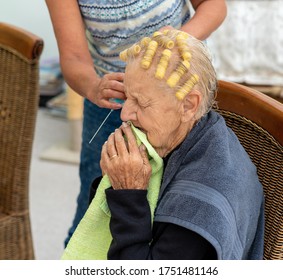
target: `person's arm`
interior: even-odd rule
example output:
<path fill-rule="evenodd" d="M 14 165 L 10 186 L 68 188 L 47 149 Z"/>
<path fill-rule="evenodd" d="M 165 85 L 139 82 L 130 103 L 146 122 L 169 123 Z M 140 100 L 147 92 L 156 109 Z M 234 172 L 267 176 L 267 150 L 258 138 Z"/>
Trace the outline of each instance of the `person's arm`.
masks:
<path fill-rule="evenodd" d="M 107 202 L 111 213 L 110 228 L 113 239 L 108 252 L 108 259 L 113 260 L 137 260 L 156 259 L 160 260 L 181 259 L 193 260 L 210 259 L 217 259 L 216 251 L 211 244 L 198 234 L 175 224 L 167 223 L 154 222 L 154 226 L 152 230 L 150 209 L 146 198 L 147 190 L 120 190 L 108 189 L 106 192 Z"/>
<path fill-rule="evenodd" d="M 81 16 L 77 0 L 46 0 L 58 46 L 62 71 L 62 72 L 67 83 L 74 91 L 101 107 L 106 107 L 112 109 L 116 109 L 121 108 L 121 105 L 113 102 L 108 102 L 109 98 L 115 98 L 124 99 L 124 90 L 122 82 L 124 75 L 123 73 L 113 73 L 105 75 L 103 79 L 99 78 L 95 71 L 93 63 L 88 47 L 84 23 Z"/>
<path fill-rule="evenodd" d="M 215 31 L 221 24 L 224 20 L 227 14 L 227 9 L 226 5 L 225 0 L 191 0 L 192 7 L 194 8 L 195 12 L 192 18 L 185 24 L 181 28 L 181 30 L 190 34 L 196 38 L 200 40 L 204 40 L 209 37 L 211 33 Z"/>
<path fill-rule="evenodd" d="M 173 224 L 165 226 L 163 231 L 158 234 L 154 234 L 152 229 L 150 208 L 147 199 L 147 190 L 152 170 L 148 158 L 146 151 L 142 146 L 138 147 L 135 137 L 130 127 L 127 123 L 123 123 L 121 127 L 111 134 L 103 146 L 101 154 L 101 159 L 100 163 L 103 173 L 108 175 L 112 188 L 105 191 L 108 206 L 111 212 L 110 229 L 113 239 L 113 241 L 108 252 L 108 259 L 177 259 L 181 258 L 188 259 L 197 259 L 206 258 L 206 254 L 207 248 L 211 245 L 198 235 L 188 230 Z M 203 244 L 205 244 L 203 251 L 202 248 Z M 167 244 L 170 239 L 170 245 Z"/>

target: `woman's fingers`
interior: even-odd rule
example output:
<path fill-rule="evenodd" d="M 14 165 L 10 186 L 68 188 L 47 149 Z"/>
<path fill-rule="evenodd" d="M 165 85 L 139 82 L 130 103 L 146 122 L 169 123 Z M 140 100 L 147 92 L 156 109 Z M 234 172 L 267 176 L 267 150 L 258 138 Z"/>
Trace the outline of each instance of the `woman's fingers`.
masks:
<path fill-rule="evenodd" d="M 123 82 L 124 78 L 124 73 L 112 73 L 108 74 L 105 74 L 101 79 L 98 86 L 97 91 L 95 98 L 95 102 L 99 107 L 103 107 L 111 109 L 119 109 L 123 106 L 122 105 L 113 101 L 113 99 L 116 99 L 125 100 L 126 98 L 124 91 L 124 86 Z"/>
<path fill-rule="evenodd" d="M 114 133 L 111 133 L 109 137 L 108 138 L 106 145 L 107 149 L 107 153 L 109 157 L 109 159 L 113 159 L 116 156 L 118 156 L 117 151 L 115 146 Z"/>
<path fill-rule="evenodd" d="M 148 160 L 145 145 L 137 146 L 136 139 L 129 125 L 124 123 L 120 128 L 115 130 L 115 132 L 110 135 L 107 141 L 102 147 L 101 162 L 100 162 L 103 173 L 108 175 L 112 186 L 115 189 L 147 189 L 151 173 L 151 167 Z"/>
<path fill-rule="evenodd" d="M 129 152 L 132 153 L 139 153 L 138 145 L 137 144 L 135 135 L 134 135 L 130 125 L 125 122 L 124 121 L 121 127 L 127 139 Z"/>
<path fill-rule="evenodd" d="M 111 157 L 117 154 L 119 156 L 127 156 L 130 154 L 134 155 L 135 154 L 140 155 L 141 153 L 137 144 L 135 135 L 134 135 L 130 125 L 126 124 L 128 123 L 123 122 L 122 126 L 119 128 L 115 130 L 115 132 L 110 135 L 107 142 L 107 150 L 109 157 Z"/>
<path fill-rule="evenodd" d="M 122 133 L 121 129 L 116 129 L 115 132 L 111 133 L 111 135 L 109 136 L 106 144 L 108 156 L 109 156 L 109 159 L 113 159 L 117 156 L 121 157 L 125 157 L 129 155 L 129 153 L 126 141 Z"/>
<path fill-rule="evenodd" d="M 126 75 L 122 72 L 114 72 L 110 73 L 103 76 L 106 77 L 111 80 L 114 80 L 122 82 L 124 81 L 124 76 Z"/>
<path fill-rule="evenodd" d="M 128 156 L 129 155 L 128 146 L 126 141 L 122 133 L 121 129 L 116 129 L 114 133 L 115 146 L 118 154 L 119 156 L 124 158 Z"/>
<path fill-rule="evenodd" d="M 124 77 L 124 73 L 111 73 L 103 76 L 101 80 L 101 89 L 106 91 L 107 93 L 107 90 L 111 90 L 114 92 L 119 92 L 123 94 L 124 94 L 124 86 L 123 81 Z"/>
<path fill-rule="evenodd" d="M 109 156 L 107 150 L 107 143 L 106 141 L 102 147 L 100 163 L 100 166 L 103 174 L 107 174 L 108 172 L 107 173 L 107 168 L 109 161 Z"/>

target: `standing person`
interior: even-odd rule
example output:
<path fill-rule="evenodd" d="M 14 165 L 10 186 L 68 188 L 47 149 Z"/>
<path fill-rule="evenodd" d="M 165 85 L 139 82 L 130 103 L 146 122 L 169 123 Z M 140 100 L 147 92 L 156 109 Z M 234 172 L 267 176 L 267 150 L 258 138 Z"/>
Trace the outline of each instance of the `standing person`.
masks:
<path fill-rule="evenodd" d="M 88 206 L 89 196 L 89 190 L 92 180 L 102 173 L 99 165 L 101 148 L 110 133 L 121 124 L 120 115 L 121 104 L 112 101 L 114 99 L 125 99 L 123 82 L 125 65 L 119 58 L 119 53 L 143 37 L 151 35 L 155 31 L 168 25 L 186 32 L 201 40 L 205 39 L 220 26 L 226 15 L 226 7 L 225 0 L 190 0 L 195 12 L 191 18 L 188 1 L 184 0 L 116 1 L 108 0 L 46 0 L 58 45 L 62 72 L 67 83 L 72 89 L 85 98 L 84 107 L 83 128 L 80 170 L 81 186 L 77 201 L 77 211 L 65 242 L 66 245 L 84 214 Z M 90 139 L 108 113 L 110 109 L 114 109 L 109 118 L 93 142 L 89 144 Z"/>

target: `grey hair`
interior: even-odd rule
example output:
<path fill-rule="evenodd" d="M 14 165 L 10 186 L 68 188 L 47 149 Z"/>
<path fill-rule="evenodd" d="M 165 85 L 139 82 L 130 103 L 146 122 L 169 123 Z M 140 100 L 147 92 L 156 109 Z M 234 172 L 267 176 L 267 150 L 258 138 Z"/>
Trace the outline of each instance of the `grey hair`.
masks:
<path fill-rule="evenodd" d="M 187 36 L 184 42 L 191 55 L 189 60 L 190 66 L 189 70 L 183 75 L 175 86 L 171 88 L 165 83 L 168 77 L 177 67 L 183 59 L 176 44 L 174 46 L 171 50 L 172 54 L 169 63 L 164 79 L 162 79 L 158 85 L 171 93 L 175 93 L 179 89 L 194 75 L 198 75 L 198 82 L 185 94 L 189 94 L 193 90 L 197 90 L 201 93 L 202 99 L 196 114 L 195 119 L 199 119 L 208 112 L 209 112 L 215 103 L 215 96 L 217 88 L 217 79 L 215 70 L 212 64 L 212 58 L 206 44 L 190 35 L 186 34 Z M 135 44 L 130 48 L 124 52 L 125 56 L 125 61 L 128 63 L 141 61 L 146 50 L 146 46 L 141 43 L 142 39 L 139 43 Z M 158 62 L 160 61 L 161 55 L 165 47 L 159 43 L 156 52 L 153 56 L 151 64 L 149 68 L 144 70 L 150 76 L 154 76 Z M 184 32 L 176 30 L 170 30 L 165 36 L 176 43 L 176 39 L 177 35 Z M 154 37 L 150 38 L 146 39 L 156 40 Z"/>
<path fill-rule="evenodd" d="M 201 92 L 203 99 L 199 107 L 196 118 L 200 118 L 208 112 L 209 112 L 215 103 L 215 97 L 217 89 L 217 75 L 212 63 L 212 58 L 208 48 L 202 41 L 198 40 L 191 36 L 187 40 L 189 45 L 192 56 L 190 63 L 192 64 L 189 71 L 191 75 L 196 73 L 199 77 L 199 82 L 195 87 Z"/>

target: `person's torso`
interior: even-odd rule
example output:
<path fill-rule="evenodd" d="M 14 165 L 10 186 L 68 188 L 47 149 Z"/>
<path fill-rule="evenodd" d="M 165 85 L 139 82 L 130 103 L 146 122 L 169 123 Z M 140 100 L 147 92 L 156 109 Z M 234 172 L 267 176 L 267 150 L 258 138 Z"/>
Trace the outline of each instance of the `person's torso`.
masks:
<path fill-rule="evenodd" d="M 194 231 L 206 238 L 217 249 L 219 258 L 228 259 L 236 259 L 247 258 L 259 223 L 264 223 L 259 219 L 263 197 L 263 188 L 259 181 L 255 167 L 232 130 L 227 127 L 223 118 L 215 112 L 210 112 L 193 128 L 188 136 L 176 151 L 172 153 L 165 168 L 159 201 L 155 214 L 155 221 L 174 223 Z M 262 239 L 256 251 L 261 252 Z"/>
<path fill-rule="evenodd" d="M 190 10 L 185 0 L 126 0 L 122 1 L 116 0 L 78 0 L 78 2 L 87 31 L 87 37 L 90 51 L 92 55 L 94 62 L 98 69 L 101 68 L 106 72 L 123 71 L 125 64 L 119 58 L 119 53 L 144 37 L 149 36 L 154 32 L 165 26 L 171 25 L 175 28 L 179 28 L 190 19 Z"/>

